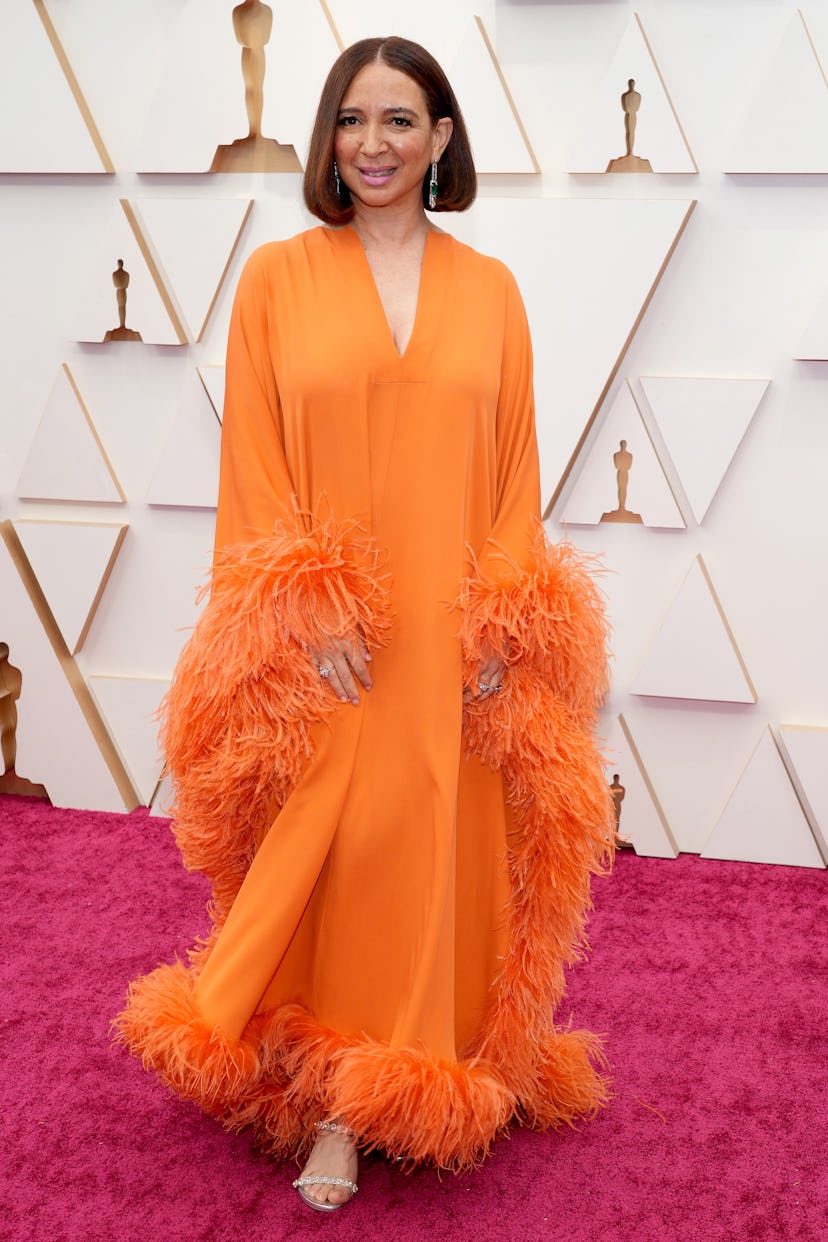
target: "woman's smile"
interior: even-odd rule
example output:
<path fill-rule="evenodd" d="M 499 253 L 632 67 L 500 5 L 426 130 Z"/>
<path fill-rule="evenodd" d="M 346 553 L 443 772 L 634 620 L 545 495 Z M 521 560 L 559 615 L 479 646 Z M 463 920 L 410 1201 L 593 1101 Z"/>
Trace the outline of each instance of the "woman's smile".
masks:
<path fill-rule="evenodd" d="M 371 185 L 377 186 L 383 185 L 389 180 L 396 170 L 394 166 L 386 166 L 381 168 L 373 168 L 357 167 L 357 171 L 363 179 Z"/>

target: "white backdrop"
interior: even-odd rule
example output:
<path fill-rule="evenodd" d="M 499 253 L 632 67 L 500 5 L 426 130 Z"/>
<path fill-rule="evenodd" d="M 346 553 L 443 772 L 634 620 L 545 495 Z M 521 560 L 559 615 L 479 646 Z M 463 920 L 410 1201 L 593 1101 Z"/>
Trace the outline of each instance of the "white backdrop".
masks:
<path fill-rule="evenodd" d="M 828 830 L 828 668 L 823 639 L 828 598 L 828 404 L 828 148 L 821 119 L 828 115 L 828 4 L 734 1 L 654 4 L 423 0 L 392 20 L 436 52 L 460 88 L 481 177 L 480 202 L 469 214 L 439 222 L 513 266 L 529 309 L 537 358 L 538 418 L 549 531 L 602 556 L 613 632 L 613 688 L 603 716 L 609 768 L 626 787 L 621 826 L 640 852 L 672 856 L 679 852 L 822 867 Z M 231 0 L 7 0 L 0 16 L 0 268 L 5 273 L 0 362 L 0 635 L 23 674 L 17 771 L 46 785 L 55 803 L 113 809 L 151 801 L 159 771 L 151 716 L 196 613 L 195 593 L 210 557 L 218 422 L 221 369 L 232 292 L 245 256 L 259 243 L 307 227 L 296 174 L 206 174 L 214 149 L 246 131 Z M 264 131 L 303 155 L 314 101 L 337 44 L 388 31 L 388 7 L 372 0 L 271 0 L 275 22 L 268 54 Z M 653 174 L 604 174 L 603 167 L 625 151 L 620 95 L 632 77 L 643 96 L 634 151 L 651 162 Z M 130 270 L 127 326 L 141 330 L 145 343 L 91 344 L 118 323 L 111 273 L 121 256 Z M 599 522 L 618 502 L 612 452 L 625 437 L 633 454 L 627 503 L 641 523 Z M 100 132 L 97 149 L 83 111 Z"/>

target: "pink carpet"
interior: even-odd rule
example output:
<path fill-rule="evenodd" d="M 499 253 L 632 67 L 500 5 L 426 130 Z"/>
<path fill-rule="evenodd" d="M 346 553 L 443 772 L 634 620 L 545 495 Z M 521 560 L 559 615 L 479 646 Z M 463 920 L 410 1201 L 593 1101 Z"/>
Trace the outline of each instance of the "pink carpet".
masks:
<path fill-rule="evenodd" d="M 573 973 L 569 998 L 576 1022 L 607 1033 L 617 1095 L 610 1110 L 578 1131 L 546 1135 L 515 1131 L 476 1175 L 440 1178 L 430 1170 L 406 1176 L 377 1159 L 365 1163 L 356 1202 L 330 1218 L 308 1211 L 289 1188 L 293 1168 L 275 1165 L 155 1084 L 123 1051 L 109 1048 L 108 1022 L 120 1004 L 126 980 L 185 947 L 203 925 L 204 882 L 181 871 L 167 825 L 141 811 L 122 816 L 59 811 L 22 798 L 0 797 L 5 945 L 1 980 L 3 1009 L 2 1155 L 5 1171 L 0 1238 L 18 1242 L 265 1242 L 310 1238 L 394 1242 L 428 1239 L 486 1242 L 617 1242 L 828 1238 L 828 975 L 825 949 L 828 891 L 825 872 L 681 859 L 673 863 L 622 855 L 611 878 L 596 884 L 592 959 Z"/>

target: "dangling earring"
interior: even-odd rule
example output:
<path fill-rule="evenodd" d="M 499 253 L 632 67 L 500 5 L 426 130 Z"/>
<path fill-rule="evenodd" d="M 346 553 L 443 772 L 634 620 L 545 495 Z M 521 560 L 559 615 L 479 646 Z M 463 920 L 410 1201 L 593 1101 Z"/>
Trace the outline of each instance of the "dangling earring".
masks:
<path fill-rule="evenodd" d="M 335 186 L 337 197 L 341 198 L 341 187 L 337 164 L 335 160 L 333 162 L 333 171 L 335 182 Z"/>
<path fill-rule="evenodd" d="M 429 188 L 428 201 L 429 209 L 433 210 L 436 206 L 438 190 L 437 171 L 437 161 L 431 163 L 431 172 Z"/>

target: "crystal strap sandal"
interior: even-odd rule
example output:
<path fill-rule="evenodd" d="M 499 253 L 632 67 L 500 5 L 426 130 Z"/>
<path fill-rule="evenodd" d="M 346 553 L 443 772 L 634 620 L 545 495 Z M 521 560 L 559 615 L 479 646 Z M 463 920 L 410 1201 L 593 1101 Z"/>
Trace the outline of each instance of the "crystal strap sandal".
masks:
<path fill-rule="evenodd" d="M 346 1204 L 342 1203 L 318 1202 L 304 1192 L 304 1187 L 314 1185 L 340 1186 L 350 1190 L 350 1198 L 344 1202 L 349 1202 L 358 1191 L 358 1185 L 351 1180 L 322 1174 L 314 1174 L 301 1177 L 293 1181 L 292 1185 L 298 1192 L 303 1201 L 310 1207 L 316 1210 L 328 1212 L 336 1210 Z M 315 1127 L 318 1131 L 341 1134 L 354 1138 L 354 1132 L 348 1127 L 335 1122 L 320 1121 L 315 1123 Z"/>

